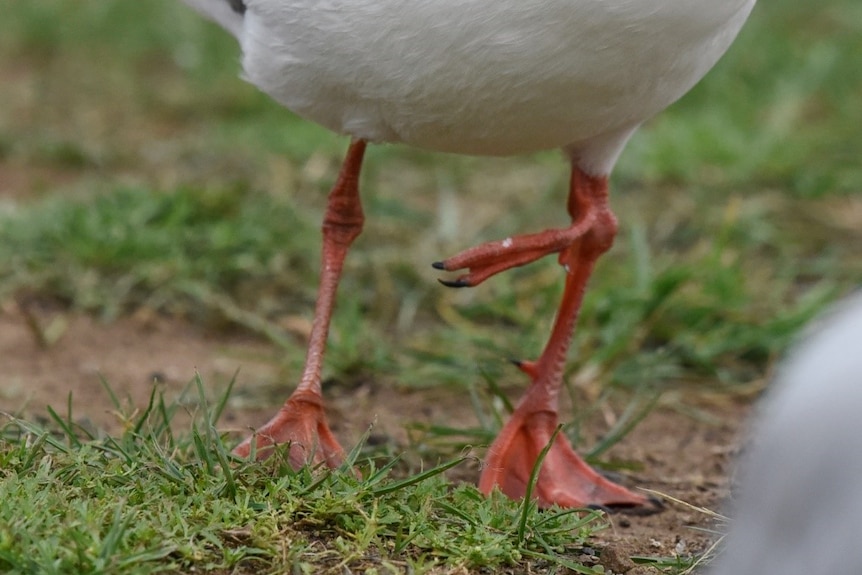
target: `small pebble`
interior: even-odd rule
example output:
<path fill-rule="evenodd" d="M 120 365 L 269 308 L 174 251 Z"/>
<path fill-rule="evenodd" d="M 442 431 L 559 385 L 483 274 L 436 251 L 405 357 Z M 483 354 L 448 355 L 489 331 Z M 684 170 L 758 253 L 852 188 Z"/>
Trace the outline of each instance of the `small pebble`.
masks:
<path fill-rule="evenodd" d="M 626 551 L 618 546 L 610 545 L 602 550 L 599 557 L 599 563 L 608 570 L 617 573 L 626 573 L 636 566 Z"/>

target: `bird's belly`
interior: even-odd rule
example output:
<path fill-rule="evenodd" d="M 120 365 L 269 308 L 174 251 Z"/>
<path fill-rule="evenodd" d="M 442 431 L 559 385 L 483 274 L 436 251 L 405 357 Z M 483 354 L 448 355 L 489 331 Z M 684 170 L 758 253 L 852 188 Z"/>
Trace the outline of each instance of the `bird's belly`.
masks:
<path fill-rule="evenodd" d="M 301 1 L 249 0 L 243 44 L 245 73 L 249 80 L 289 109 L 334 131 L 373 141 L 402 142 L 432 150 L 482 155 L 506 155 L 570 145 L 641 123 L 681 96 L 706 73 L 729 45 L 748 14 L 754 0 L 666 0 L 636 3 L 617 0 L 434 0 L 357 0 Z"/>

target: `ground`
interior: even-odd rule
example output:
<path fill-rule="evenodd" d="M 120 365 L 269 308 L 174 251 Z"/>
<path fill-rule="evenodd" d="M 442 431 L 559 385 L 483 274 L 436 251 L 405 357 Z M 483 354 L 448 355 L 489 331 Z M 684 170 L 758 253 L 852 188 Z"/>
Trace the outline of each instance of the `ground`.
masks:
<path fill-rule="evenodd" d="M 212 337 L 199 327 L 177 320 L 144 313 L 103 324 L 88 316 L 72 314 L 46 304 L 18 301 L 0 314 L 0 356 L 4 357 L 7 383 L 3 390 L 3 405 L 36 420 L 44 418 L 46 405 L 64 412 L 70 392 L 75 419 L 91 427 L 116 431 L 122 425 L 102 384 L 103 377 L 120 397 L 127 397 L 131 405 L 144 406 L 155 384 L 161 386 L 169 399 L 181 394 L 197 370 L 214 391 L 225 385 L 237 373 L 236 389 L 220 424 L 223 430 L 236 430 L 238 438 L 244 431 L 265 421 L 291 389 L 292 382 L 279 380 L 278 348 L 246 335 Z M 628 485 L 654 490 L 694 506 L 720 511 L 725 500 L 750 401 L 742 395 L 699 393 L 668 393 L 659 407 L 610 451 L 610 459 L 640 462 L 639 470 L 618 476 Z M 405 427 L 414 423 L 468 427 L 475 424 L 475 415 L 463 395 L 446 389 L 385 389 L 372 378 L 352 386 L 332 382 L 327 386 L 328 406 L 334 429 L 347 445 L 357 440 L 369 424 L 374 424 L 372 438 L 394 443 L 396 450 L 409 451 L 411 447 Z M 703 553 L 715 540 L 718 527 L 712 517 L 688 506 L 668 501 L 663 512 L 648 516 L 613 514 L 608 528 L 594 542 L 606 567 L 622 573 L 633 567 L 629 556 L 667 557 Z M 478 459 L 451 472 L 452 480 L 477 481 Z M 609 407 L 587 432 L 599 436 L 616 414 Z M 54 325 L 55 341 L 45 344 L 36 334 Z M 478 447 L 474 452 L 479 459 L 484 450 Z M 34 331 L 34 321 L 43 329 Z"/>

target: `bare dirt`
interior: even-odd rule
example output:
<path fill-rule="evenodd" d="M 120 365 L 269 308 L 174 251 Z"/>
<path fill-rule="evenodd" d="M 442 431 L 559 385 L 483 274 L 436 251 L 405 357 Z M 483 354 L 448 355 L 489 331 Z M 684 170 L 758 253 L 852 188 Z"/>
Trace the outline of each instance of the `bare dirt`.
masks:
<path fill-rule="evenodd" d="M 262 424 L 292 388 L 278 368 L 278 350 L 266 343 L 244 336 L 212 336 L 182 321 L 142 314 L 106 323 L 41 304 L 18 302 L 7 304 L 0 314 L 0 348 L 6 384 L 0 391 L 0 410 L 38 420 L 45 417 L 47 404 L 64 414 L 70 392 L 74 418 L 98 429 L 116 430 L 124 421 L 116 413 L 99 379 L 107 380 L 116 393 L 132 406 L 145 406 L 153 385 L 161 385 L 168 400 L 179 396 L 198 370 L 211 395 L 216 395 L 238 371 L 234 394 L 220 423 L 242 435 L 249 427 Z M 638 427 L 611 450 L 608 458 L 642 463 L 642 470 L 618 478 L 626 484 L 651 489 L 700 507 L 722 510 L 749 401 L 721 395 L 700 395 L 671 394 Z M 334 386 L 329 390 L 328 407 L 335 431 L 349 445 L 375 420 L 374 434 L 385 438 L 403 450 L 410 450 L 404 425 L 420 423 L 468 427 L 476 423 L 468 401 L 451 390 L 383 389 L 371 382 L 356 387 Z M 649 516 L 614 514 L 610 526 L 594 543 L 606 568 L 615 573 L 650 573 L 654 570 L 631 563 L 630 555 L 662 557 L 703 553 L 715 539 L 713 518 L 691 508 L 668 501 L 665 511 Z M 607 411 L 588 432 L 599 436 L 615 413 Z M 457 471 L 455 479 L 476 480 L 478 463 Z M 193 410 L 196 402 L 189 400 L 189 410 Z"/>

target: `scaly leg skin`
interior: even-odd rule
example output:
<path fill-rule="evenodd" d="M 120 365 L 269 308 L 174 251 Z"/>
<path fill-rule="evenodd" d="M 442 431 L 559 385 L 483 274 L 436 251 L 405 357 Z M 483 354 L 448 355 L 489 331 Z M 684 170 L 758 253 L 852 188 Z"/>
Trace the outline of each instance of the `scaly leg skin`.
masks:
<path fill-rule="evenodd" d="M 550 339 L 538 361 L 520 363 L 520 368 L 532 378 L 531 384 L 512 416 L 490 448 L 478 489 L 487 494 L 497 486 L 509 497 L 519 499 L 525 496 L 530 476 L 539 454 L 551 440 L 558 423 L 558 399 L 563 377 L 564 365 L 586 284 L 598 257 L 611 247 L 617 228 L 617 222 L 608 205 L 607 177 L 591 177 L 573 165 L 568 208 L 573 224 L 566 230 L 556 230 L 495 242 L 474 248 L 440 263 L 443 269 L 451 270 L 468 267 L 469 273 L 450 283 L 457 287 L 473 285 L 496 273 L 552 253 L 559 253 L 559 261 L 566 271 L 566 286 Z M 650 504 L 651 500 L 605 479 L 588 466 L 574 451 L 565 436 L 558 434 L 543 463 L 532 495 L 542 507 L 557 505 L 565 507 L 638 507 Z"/>
<path fill-rule="evenodd" d="M 338 178 L 329 196 L 323 224 L 323 243 L 319 290 L 303 374 L 300 383 L 276 415 L 234 450 L 235 455 L 248 458 L 253 450 L 258 460 L 270 456 L 275 445 L 289 443 L 289 461 L 292 467 L 299 468 L 306 464 L 324 464 L 332 468 L 339 466 L 344 460 L 344 451 L 330 430 L 325 415 L 321 390 L 321 371 L 335 296 L 345 257 L 349 247 L 361 232 L 364 218 L 358 190 L 359 176 L 366 144 L 363 140 L 355 140 L 349 147 Z"/>

